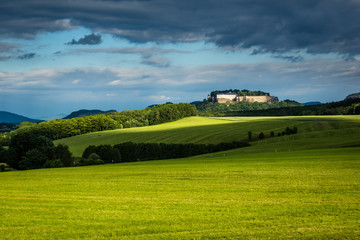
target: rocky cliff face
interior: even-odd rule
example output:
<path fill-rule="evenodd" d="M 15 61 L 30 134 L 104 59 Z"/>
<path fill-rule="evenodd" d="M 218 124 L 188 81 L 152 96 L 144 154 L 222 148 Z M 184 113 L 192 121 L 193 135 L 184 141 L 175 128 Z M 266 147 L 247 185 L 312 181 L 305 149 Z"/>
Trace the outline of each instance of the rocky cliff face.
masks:
<path fill-rule="evenodd" d="M 347 100 L 360 99 L 360 91 L 359 93 L 354 93 L 349 95 L 344 99 Z"/>

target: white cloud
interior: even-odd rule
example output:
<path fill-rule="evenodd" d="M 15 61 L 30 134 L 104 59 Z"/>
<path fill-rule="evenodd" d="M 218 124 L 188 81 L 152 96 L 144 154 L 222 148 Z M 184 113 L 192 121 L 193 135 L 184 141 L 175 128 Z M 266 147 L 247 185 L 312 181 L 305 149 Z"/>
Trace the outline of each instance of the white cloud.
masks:
<path fill-rule="evenodd" d="M 121 80 L 116 80 L 109 82 L 108 85 L 114 86 L 121 85 Z"/>
<path fill-rule="evenodd" d="M 237 89 L 263 90 L 284 99 L 288 98 L 302 102 L 313 100 L 317 100 L 322 102 L 343 99 L 348 93 L 359 92 L 360 66 L 360 61 L 347 62 L 340 60 L 336 61 L 324 60 L 315 60 L 311 62 L 291 63 L 278 63 L 215 65 L 211 65 L 189 68 L 179 67 L 157 68 L 127 68 L 115 67 L 93 68 L 36 69 L 28 71 L 18 71 L 0 72 L 0 87 L 2 95 L 6 94 L 9 99 L 18 97 L 19 92 L 22 92 L 22 97 L 32 102 L 37 101 L 46 102 L 46 95 L 59 105 L 73 101 L 78 103 L 107 104 L 107 109 L 117 109 L 117 106 L 134 106 L 134 102 L 141 108 L 157 102 L 176 101 L 194 101 L 206 98 L 206 94 L 214 90 Z M 24 108 L 26 105 L 26 100 L 24 100 Z M 35 94 L 38 98 L 34 99 Z"/>
<path fill-rule="evenodd" d="M 162 101 L 160 102 L 164 101 L 167 101 L 171 99 L 172 98 L 164 95 L 157 96 L 155 95 L 151 95 L 153 96 L 149 96 L 150 99 L 154 101 Z"/>

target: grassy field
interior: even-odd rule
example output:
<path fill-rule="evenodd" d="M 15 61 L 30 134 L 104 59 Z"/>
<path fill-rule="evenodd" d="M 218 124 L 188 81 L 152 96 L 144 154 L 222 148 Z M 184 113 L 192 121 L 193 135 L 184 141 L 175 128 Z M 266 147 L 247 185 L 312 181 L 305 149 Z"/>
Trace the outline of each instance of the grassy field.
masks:
<path fill-rule="evenodd" d="M 218 142 L 232 138 L 239 140 L 247 138 L 247 132 L 275 131 L 294 126 L 299 128 L 299 134 L 251 142 L 253 146 L 234 150 L 182 159 L 127 163 L 83 167 L 6 172 L 0 174 L 1 189 L 0 194 L 0 239 L 360 239 L 360 116 L 355 117 L 251 118 L 216 119 L 192 118 L 156 126 L 97 133 L 61 140 L 74 145 L 72 149 L 80 149 L 83 143 L 95 144 L 114 143 L 121 141 L 174 142 Z"/>
<path fill-rule="evenodd" d="M 298 127 L 299 131 L 297 135 L 268 139 L 260 142 L 256 141 L 252 144 L 257 145 L 262 144 L 257 148 L 251 148 L 257 151 L 271 150 L 306 149 L 313 149 L 333 147 L 356 146 L 360 146 L 360 116 L 324 116 L 316 117 L 250 117 L 228 118 L 221 119 L 213 118 L 192 117 L 173 122 L 147 127 L 123 129 L 99 132 L 76 136 L 55 141 L 55 143 L 62 143 L 68 145 L 75 156 L 81 156 L 85 148 L 90 145 L 111 144 L 111 145 L 127 141 L 136 142 L 190 143 L 215 143 L 237 141 L 243 141 L 248 139 L 248 131 L 252 132 L 255 138 L 260 132 L 264 132 L 265 136 L 269 136 L 271 131 L 277 133 L 283 131 L 287 127 Z"/>

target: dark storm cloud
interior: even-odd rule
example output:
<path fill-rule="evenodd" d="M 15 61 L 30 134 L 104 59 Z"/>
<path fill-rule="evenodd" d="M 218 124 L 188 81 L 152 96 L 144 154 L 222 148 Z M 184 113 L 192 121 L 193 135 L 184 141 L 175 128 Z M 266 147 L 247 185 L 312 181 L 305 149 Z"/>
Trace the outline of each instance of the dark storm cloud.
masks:
<path fill-rule="evenodd" d="M 6 61 L 11 59 L 11 57 L 9 56 L 0 56 L 0 61 Z"/>
<path fill-rule="evenodd" d="M 148 48 L 128 47 L 124 47 L 122 48 L 118 48 L 88 49 L 79 49 L 73 50 L 69 52 L 70 54 L 75 53 L 75 54 L 82 53 L 102 53 L 123 54 L 139 54 L 143 56 L 147 56 L 149 57 L 156 54 L 178 53 L 190 53 L 192 52 L 173 49 L 165 49 L 154 47 Z"/>
<path fill-rule="evenodd" d="M 300 62 L 304 61 L 304 57 L 300 56 L 301 55 L 295 56 L 280 55 L 276 55 L 272 57 L 282 59 L 292 62 Z"/>
<path fill-rule="evenodd" d="M 70 45 L 97 45 L 101 43 L 102 42 L 100 33 L 97 35 L 93 33 L 89 35 L 86 35 L 78 40 L 76 40 L 72 39 L 72 41 L 65 44 Z"/>
<path fill-rule="evenodd" d="M 15 51 L 15 49 L 19 48 L 19 45 L 6 42 L 0 42 L 0 53 L 11 53 Z"/>
<path fill-rule="evenodd" d="M 24 54 L 17 57 L 19 59 L 24 60 L 28 60 L 33 58 L 37 55 L 34 53 L 26 53 L 28 54 Z"/>
<path fill-rule="evenodd" d="M 202 40 L 215 43 L 221 47 L 256 48 L 257 53 L 263 53 L 267 52 L 281 54 L 296 49 L 305 49 L 310 53 L 336 53 L 350 57 L 360 53 L 360 1 L 354 0 L 248 0 L 210 0 L 202 1 L 184 0 L 112 1 L 89 0 L 67 1 L 49 1 L 45 0 L 29 1 L 25 0 L 13 1 L 1 1 L 0 20 L 0 37 L 13 37 L 30 38 L 41 32 L 49 32 L 70 29 L 76 26 L 84 26 L 96 31 L 107 33 L 122 37 L 134 42 L 190 42 Z"/>
<path fill-rule="evenodd" d="M 190 53 L 189 51 L 184 51 L 173 49 L 165 49 L 153 47 L 149 48 L 127 47 L 122 48 L 115 48 L 93 49 L 78 49 L 70 51 L 64 54 L 94 53 L 99 53 L 122 54 L 136 54 L 140 55 L 142 59 L 141 63 L 144 64 L 156 67 L 170 67 L 170 60 L 164 57 L 159 57 L 155 55 L 161 55 L 173 53 L 179 53 L 183 54 Z"/>
<path fill-rule="evenodd" d="M 148 65 L 156 67 L 168 67 L 170 66 L 170 62 L 169 59 L 162 57 L 144 57 L 142 63 Z"/>

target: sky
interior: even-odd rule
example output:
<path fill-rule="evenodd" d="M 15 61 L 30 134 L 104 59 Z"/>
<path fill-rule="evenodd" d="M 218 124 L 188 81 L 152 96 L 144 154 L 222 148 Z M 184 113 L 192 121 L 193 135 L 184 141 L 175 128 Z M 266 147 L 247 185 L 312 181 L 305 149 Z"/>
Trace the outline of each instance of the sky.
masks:
<path fill-rule="evenodd" d="M 51 119 L 80 109 L 123 110 L 142 109 L 152 104 L 202 101 L 213 90 L 239 89 L 266 91 L 282 100 L 288 99 L 304 102 L 314 101 L 327 102 L 343 100 L 348 94 L 360 92 L 360 0 L 154 0 L 65 0 L 59 1 L 37 0 L 1 0 L 0 5 L 0 109 L 38 119 Z"/>

